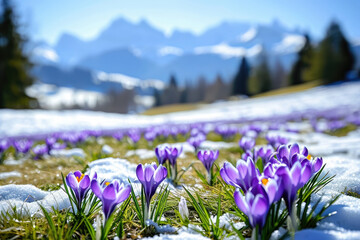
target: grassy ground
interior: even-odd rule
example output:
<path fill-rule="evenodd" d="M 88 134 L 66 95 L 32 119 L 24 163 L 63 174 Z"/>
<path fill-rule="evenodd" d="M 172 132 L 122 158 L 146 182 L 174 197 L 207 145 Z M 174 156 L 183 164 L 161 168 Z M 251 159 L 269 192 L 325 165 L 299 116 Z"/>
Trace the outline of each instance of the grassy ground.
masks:
<path fill-rule="evenodd" d="M 172 104 L 174 105 L 169 105 L 157 107 L 149 109 L 142 113 L 144 115 L 154 115 L 170 113 L 175 112 L 186 111 L 195 110 L 199 108 L 201 108 L 202 104 Z M 287 87 L 275 90 L 269 91 L 265 93 L 259 94 L 251 97 L 251 98 L 255 98 L 271 96 L 284 94 L 288 94 L 298 92 L 304 91 L 321 85 L 321 81 L 320 80 L 318 81 L 314 81 L 294 86 Z"/>
<path fill-rule="evenodd" d="M 259 94 L 258 94 L 252 97 L 255 98 L 264 97 L 277 95 L 294 93 L 304 91 L 321 85 L 322 84 L 320 80 L 316 80 L 318 81 L 313 81 L 306 83 L 301 84 L 299 85 L 291 86 L 274 90 Z"/>
<path fill-rule="evenodd" d="M 108 137 L 104 137 L 101 144 L 107 144 L 113 148 L 114 153 L 109 155 L 105 155 L 101 153 L 101 145 L 97 143 L 94 139 L 80 146 L 87 154 L 86 159 L 64 158 L 51 158 L 35 161 L 30 159 L 21 165 L 0 165 L 0 172 L 16 171 L 21 172 L 23 176 L 19 178 L 9 178 L 4 180 L 0 180 L 0 185 L 4 185 L 12 183 L 21 184 L 32 184 L 44 190 L 51 190 L 58 189 L 62 182 L 61 177 L 61 172 L 65 175 L 72 171 L 80 170 L 83 171 L 87 168 L 88 163 L 99 158 L 110 157 L 124 158 L 127 151 L 135 149 L 125 140 L 120 142 Z M 3 220 L 0 224 L 0 239 L 17 239 L 15 238 L 27 239 L 48 238 L 53 239 L 50 229 L 45 218 L 16 216 L 13 212 L 6 215 L 0 216 Z M 144 235 L 152 235 L 152 233 L 143 233 L 139 232 L 139 222 L 133 219 L 133 213 L 129 207 L 125 217 L 124 225 L 126 234 L 125 239 L 136 239 Z M 164 216 L 168 219 L 167 223 L 180 228 L 180 220 L 175 214 L 174 209 L 177 209 L 180 196 L 171 194 L 169 198 L 166 210 Z M 201 195 L 209 206 L 216 206 L 216 199 L 212 196 L 218 196 L 219 192 L 218 188 L 202 185 L 203 187 L 198 190 Z M 186 153 L 186 158 L 178 159 L 178 169 L 184 168 L 195 162 L 194 167 L 205 174 L 205 170 L 201 163 L 196 157 L 194 153 Z M 139 142 L 136 148 L 153 150 L 154 146 L 165 142 L 170 143 L 186 141 L 185 137 L 179 136 L 176 140 L 171 137 L 156 142 L 150 147 L 143 138 Z M 219 163 L 225 160 L 233 162 L 240 157 L 240 152 L 238 148 L 228 150 L 220 151 Z M 183 175 L 180 184 L 192 185 L 197 184 L 202 184 L 193 169 L 191 169 Z M 65 211 L 56 211 L 52 215 L 52 219 L 59 225 L 64 225 L 64 233 L 71 228 L 64 223 Z M 157 162 L 156 158 L 141 160 L 138 156 L 126 157 L 126 159 L 135 164 Z M 196 211 L 189 205 L 191 218 L 196 221 Z M 214 141 L 221 140 L 217 135 L 210 133 L 209 138 Z M 82 239 L 89 238 L 87 234 L 77 232 L 77 237 Z M 230 207 L 228 200 L 223 199 L 223 210 Z M 185 197 L 186 195 L 180 187 L 178 192 Z M 241 137 L 237 136 L 234 140 L 235 142 Z M 115 237 L 114 232 L 110 236 Z"/>
<path fill-rule="evenodd" d="M 125 153 L 135 148 L 124 139 L 120 142 L 108 137 L 104 137 L 97 141 L 93 139 L 79 146 L 85 151 L 86 155 L 85 159 L 75 158 L 51 158 L 35 161 L 30 159 L 21 165 L 0 165 L 0 172 L 19 171 L 23 176 L 19 178 L 9 178 L 4 180 L 0 180 L 0 185 L 4 185 L 12 183 L 21 184 L 32 184 L 44 190 L 51 190 L 58 189 L 61 183 L 61 172 L 65 175 L 72 171 L 80 170 L 83 171 L 87 168 L 88 163 L 97 159 L 106 157 L 125 158 L 133 164 L 156 162 L 156 157 L 142 160 L 137 156 L 125 157 Z M 51 239 L 56 239 L 53 235 L 46 218 L 37 216 L 25 217 L 10 212 L 6 215 L 0 216 L 0 239 L 36 239 L 40 238 Z M 197 186 L 196 191 L 203 200 L 206 207 L 212 215 L 216 215 L 217 201 L 219 196 L 221 200 L 220 212 L 234 212 L 236 208 L 233 203 L 232 196 L 226 193 L 234 190 L 223 184 L 220 178 L 215 186 L 211 187 L 202 183 L 194 170 L 191 169 L 184 174 L 179 184 L 183 184 L 187 186 Z M 180 186 L 178 190 L 170 194 L 164 215 L 167 220 L 162 224 L 169 224 L 175 227 L 182 227 L 180 217 L 176 214 L 180 196 L 187 197 L 190 214 L 190 222 L 196 225 L 201 226 L 200 221 L 194 207 L 191 206 L 189 199 Z M 134 214 L 133 208 L 134 204 L 132 202 L 124 214 L 124 227 L 125 231 L 124 239 L 136 239 L 145 236 L 151 236 L 154 232 L 142 232 L 139 221 Z M 59 228 L 57 235 L 61 232 L 65 234 L 73 227 L 68 223 L 67 214 L 64 210 L 59 212 L 55 211 L 51 214 L 51 218 Z M 236 160 L 240 158 L 241 154 L 239 147 L 220 150 L 220 155 L 216 163 L 221 166 L 225 160 L 235 164 Z M 196 157 L 194 153 L 186 153 L 186 158 L 178 159 L 178 169 L 184 168 L 193 163 L 195 168 L 205 174 L 205 170 L 201 163 Z M 137 149 L 144 149 L 153 150 L 158 144 L 165 143 L 184 142 L 186 138 L 178 135 L 177 139 L 170 137 L 166 139 L 157 140 L 153 145 L 148 145 L 146 141 L 142 138 L 137 145 Z M 84 231 L 84 227 L 80 227 L 71 238 L 82 239 L 89 239 L 89 235 Z M 101 154 L 101 145 L 106 144 L 113 148 L 114 153 L 109 155 Z M 222 141 L 221 137 L 211 132 L 208 136 L 208 140 L 213 141 Z M 251 237 L 251 229 L 247 228 L 241 230 L 244 237 Z M 335 135 L 343 135 L 353 129 L 351 126 L 342 131 L 338 131 Z M 359 197 L 358 194 L 352 191 L 348 191 L 343 193 L 355 197 Z M 257 145 L 266 143 L 265 139 L 257 138 Z M 234 139 L 228 141 L 236 143 L 241 138 L 238 134 Z M 234 234 L 234 231 L 227 231 L 226 234 Z M 115 236 L 114 230 L 110 235 L 111 238 Z M 208 237 L 216 238 L 214 236 L 208 235 Z"/>
<path fill-rule="evenodd" d="M 142 115 L 153 115 L 164 114 L 174 112 L 186 111 L 195 110 L 199 108 L 200 104 L 172 104 L 174 105 L 169 105 L 157 107 L 149 109 L 142 113 Z"/>

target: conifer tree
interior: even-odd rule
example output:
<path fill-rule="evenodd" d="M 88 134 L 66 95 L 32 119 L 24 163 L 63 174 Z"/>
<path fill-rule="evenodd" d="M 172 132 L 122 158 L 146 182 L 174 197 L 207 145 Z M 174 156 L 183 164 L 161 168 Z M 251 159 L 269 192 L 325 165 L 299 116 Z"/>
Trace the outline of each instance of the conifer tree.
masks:
<path fill-rule="evenodd" d="M 330 24 L 325 37 L 320 43 L 316 52 L 315 58 L 313 60 L 311 68 L 308 74 L 309 78 L 316 79 L 322 79 L 326 83 L 331 83 L 345 79 L 348 72 L 353 69 L 355 61 L 354 57 L 351 51 L 349 43 L 343 34 L 339 25 L 335 22 Z"/>
<path fill-rule="evenodd" d="M 310 38 L 308 34 L 305 34 L 304 39 L 305 37 L 305 41 L 303 46 L 298 53 L 298 57 L 296 61 L 294 63 L 291 70 L 289 77 L 290 85 L 296 85 L 305 82 L 305 78 L 304 74 L 306 70 L 310 68 L 312 57 L 313 59 L 314 52 L 313 48 L 311 44 Z"/>
<path fill-rule="evenodd" d="M 10 0 L 1 0 L 0 25 L 0 108 L 29 108 L 31 104 L 33 105 L 37 105 L 35 100 L 27 96 L 25 92 L 25 89 L 33 84 L 34 80 L 29 74 L 32 65 L 27 57 L 23 52 L 23 48 L 25 41 L 24 37 L 19 32 L 13 7 Z"/>
<path fill-rule="evenodd" d="M 266 92 L 270 90 L 271 90 L 271 82 L 272 84 L 270 70 L 268 64 L 267 57 L 265 51 L 262 51 L 259 56 L 258 63 L 258 64 L 252 71 L 250 79 L 249 77 L 248 90 L 251 95 Z"/>
<path fill-rule="evenodd" d="M 233 78 L 232 95 L 242 95 L 240 94 L 246 95 L 248 94 L 248 90 L 247 92 L 248 86 L 247 86 L 250 70 L 250 69 L 245 56 L 243 56 L 241 62 L 238 72 L 236 74 L 234 80 Z"/>

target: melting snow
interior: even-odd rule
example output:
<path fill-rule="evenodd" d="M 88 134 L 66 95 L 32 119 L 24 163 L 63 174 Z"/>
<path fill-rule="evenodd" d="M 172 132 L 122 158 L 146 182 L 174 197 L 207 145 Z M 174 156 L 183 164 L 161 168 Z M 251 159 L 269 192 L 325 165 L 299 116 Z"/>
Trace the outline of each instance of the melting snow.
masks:
<path fill-rule="evenodd" d="M 73 149 L 54 149 L 50 151 L 50 155 L 58 157 L 78 157 L 85 158 L 86 156 L 86 155 L 83 149 L 79 148 L 75 148 Z"/>
<path fill-rule="evenodd" d="M 22 174 L 16 171 L 11 171 L 13 172 L 6 172 L 0 173 L 0 180 L 12 177 L 21 177 L 22 175 Z"/>
<path fill-rule="evenodd" d="M 51 211 L 53 207 L 60 210 L 70 207 L 70 203 L 64 191 L 60 189 L 60 190 L 49 192 L 43 191 L 39 189 L 32 185 L 12 185 L 0 186 L 0 213 L 3 212 L 12 211 L 12 207 L 16 207 L 16 211 L 20 214 L 28 216 L 42 215 L 39 205 L 42 205 L 47 211 Z"/>

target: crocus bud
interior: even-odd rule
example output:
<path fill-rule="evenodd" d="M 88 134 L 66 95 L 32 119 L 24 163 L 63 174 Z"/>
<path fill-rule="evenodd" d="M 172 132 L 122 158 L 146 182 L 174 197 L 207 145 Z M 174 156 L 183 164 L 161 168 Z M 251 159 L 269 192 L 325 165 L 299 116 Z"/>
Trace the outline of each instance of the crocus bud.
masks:
<path fill-rule="evenodd" d="M 181 196 L 181 198 L 179 202 L 179 212 L 181 216 L 181 217 L 183 220 L 187 220 L 189 217 L 189 213 L 187 205 L 186 200 L 185 198 Z"/>

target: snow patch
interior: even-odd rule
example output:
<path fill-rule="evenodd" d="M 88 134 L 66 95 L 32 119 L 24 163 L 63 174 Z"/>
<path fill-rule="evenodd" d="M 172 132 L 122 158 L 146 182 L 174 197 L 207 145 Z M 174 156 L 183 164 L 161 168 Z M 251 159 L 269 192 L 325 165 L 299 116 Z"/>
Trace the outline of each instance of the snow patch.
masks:
<path fill-rule="evenodd" d="M 112 154 L 113 153 L 113 149 L 108 145 L 103 145 L 102 148 L 102 153 L 107 154 Z"/>
<path fill-rule="evenodd" d="M 22 175 L 22 174 L 16 171 L 11 171 L 13 172 L 6 172 L 0 173 L 0 180 L 5 179 L 12 177 L 21 177 Z"/>
<path fill-rule="evenodd" d="M 32 185 L 12 185 L 0 186 L 0 213 L 11 212 L 13 211 L 12 207 L 16 207 L 16 211 L 23 216 L 27 216 L 42 215 L 40 207 L 41 204 L 47 211 L 52 211 L 52 206 L 56 209 L 61 210 L 70 207 L 70 203 L 66 194 L 62 189 L 55 191 L 49 192 L 43 191 L 39 189 Z"/>
<path fill-rule="evenodd" d="M 54 149 L 50 151 L 50 155 L 57 157 L 76 157 L 85 158 L 86 156 L 86 155 L 83 149 L 79 148 L 74 148 L 72 149 Z"/>
<path fill-rule="evenodd" d="M 154 150 L 141 149 L 137 149 L 135 150 L 131 150 L 126 153 L 125 157 L 130 157 L 136 155 L 140 157 L 140 159 L 147 159 L 156 157 Z"/>
<path fill-rule="evenodd" d="M 143 238 L 145 240 L 195 240 L 193 239 L 202 240 L 207 240 L 210 238 L 207 238 L 199 234 L 195 234 L 186 232 L 181 232 L 177 235 L 169 235 L 161 234 L 158 236 Z"/>
<path fill-rule="evenodd" d="M 137 180 L 136 173 L 136 169 L 137 165 L 131 163 L 124 159 L 112 158 L 107 158 L 103 159 L 99 159 L 89 163 L 89 167 L 87 171 L 87 173 L 89 173 L 95 171 L 97 174 L 98 178 L 103 179 L 111 180 L 116 179 L 120 180 L 122 182 L 127 183 L 129 178 L 133 182 L 136 178 Z"/>

